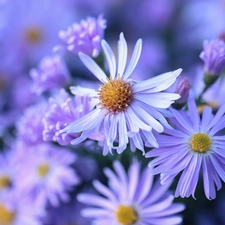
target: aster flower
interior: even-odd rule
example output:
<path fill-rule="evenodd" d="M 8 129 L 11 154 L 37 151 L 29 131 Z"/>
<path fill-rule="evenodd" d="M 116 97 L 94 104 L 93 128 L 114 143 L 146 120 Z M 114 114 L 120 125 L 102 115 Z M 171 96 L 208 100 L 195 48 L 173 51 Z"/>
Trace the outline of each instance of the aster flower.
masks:
<path fill-rule="evenodd" d="M 80 136 L 72 141 L 71 144 L 77 144 L 88 138 L 92 133 L 97 131 L 104 136 L 105 140 L 104 145 L 103 154 L 112 153 L 112 149 L 116 149 L 119 154 L 125 150 L 130 138 L 131 150 L 135 151 L 136 148 L 141 149 L 144 155 L 144 150 L 143 141 L 147 139 L 152 146 L 158 147 L 158 143 L 152 133 L 152 128 L 158 132 L 163 132 L 163 124 L 168 127 L 168 123 L 161 113 L 163 111 L 171 105 L 174 101 L 180 97 L 178 94 L 161 92 L 173 84 L 181 72 L 181 69 L 163 74 L 153 78 L 143 81 L 137 83 L 129 78 L 137 63 L 141 53 L 142 43 L 141 38 L 137 42 L 129 64 L 125 70 L 127 55 L 127 44 L 121 32 L 118 47 L 118 66 L 116 66 L 116 60 L 111 48 L 106 41 L 102 40 L 102 47 L 109 65 L 110 79 L 106 75 L 100 68 L 90 57 L 82 53 L 79 53 L 81 60 L 96 77 L 103 83 L 97 91 L 88 89 L 89 94 L 98 100 L 97 107 L 91 112 L 70 124 L 60 132 L 75 133 L 82 132 Z M 76 88 L 73 88 L 73 93 L 76 93 Z"/>
<path fill-rule="evenodd" d="M 93 57 L 97 57 L 100 51 L 101 47 L 101 41 L 103 38 L 104 34 L 104 30 L 106 27 L 106 21 L 103 17 L 102 15 L 99 15 L 97 19 L 92 17 L 89 17 L 85 20 L 81 20 L 80 24 L 75 23 L 71 26 L 65 31 L 61 30 L 59 33 L 59 37 L 65 42 L 67 50 L 77 54 L 78 52 L 82 52 Z M 57 46 L 56 49 L 58 48 Z"/>
<path fill-rule="evenodd" d="M 16 178 L 16 171 L 15 166 L 12 162 L 13 152 L 9 151 L 10 152 L 4 152 L 0 154 L 0 196 L 3 197 L 7 195 L 7 196 L 13 193 L 14 187 L 14 182 Z"/>
<path fill-rule="evenodd" d="M 44 211 L 41 209 L 34 206 L 32 202 L 25 201 L 21 198 L 17 196 L 9 197 L 9 196 L 5 199 L 0 199 L 0 224 L 3 225 L 22 225 L 20 224 L 27 225 L 40 225 L 42 224 L 40 218 L 44 215 Z"/>
<path fill-rule="evenodd" d="M 211 82 L 206 79 L 214 78 L 214 80 L 221 74 L 222 70 L 225 66 L 225 42 L 221 40 L 214 40 L 210 41 L 205 41 L 203 47 L 204 45 L 204 51 L 201 52 L 200 57 L 204 62 L 205 78 L 206 82 Z"/>
<path fill-rule="evenodd" d="M 24 194 L 29 200 L 31 199 L 35 205 L 44 206 L 48 203 L 54 206 L 58 206 L 60 201 L 64 201 L 65 202 L 69 200 L 68 192 L 75 186 L 79 183 L 79 179 L 75 171 L 71 168 L 71 164 L 75 162 L 75 155 L 66 150 L 44 143 L 36 146 L 28 154 L 26 150 L 23 153 L 23 159 L 25 163 L 18 168 L 18 175 L 17 188 L 19 192 Z"/>
<path fill-rule="evenodd" d="M 52 89 L 64 87 L 68 84 L 69 78 L 69 73 L 62 59 L 59 55 L 55 55 L 51 57 L 47 56 L 42 59 L 39 65 L 38 69 L 33 69 L 30 71 L 30 75 L 32 78 L 34 83 L 33 84 L 32 89 L 37 95 L 41 94 L 45 91 L 51 90 Z"/>
<path fill-rule="evenodd" d="M 43 119 L 44 128 L 43 133 L 43 141 L 53 141 L 57 142 L 61 145 L 68 145 L 72 139 L 80 135 L 77 133 L 72 134 L 62 133 L 58 132 L 69 124 L 74 121 L 83 116 L 93 109 L 95 99 L 91 100 L 88 96 L 76 96 L 74 99 L 70 98 L 66 91 L 63 88 L 60 92 L 59 96 L 55 98 L 51 98 L 49 101 L 50 106 L 45 115 Z"/>
<path fill-rule="evenodd" d="M 136 160 L 134 160 L 131 166 L 130 165 L 127 175 L 122 165 L 118 160 L 114 162 L 113 166 L 116 173 L 107 168 L 104 171 L 109 180 L 108 187 L 96 180 L 93 183 L 95 188 L 102 196 L 95 194 L 90 194 L 84 193 L 78 194 L 78 200 L 91 206 L 82 210 L 81 214 L 86 217 L 90 217 L 94 219 L 93 224 L 98 225 L 102 224 L 119 225 L 128 225 L 132 224 L 139 225 L 153 225 L 164 224 L 171 225 L 180 224 L 182 220 L 181 216 L 175 214 L 185 209 L 183 204 L 174 204 L 173 201 L 174 197 L 167 191 L 168 185 L 161 186 L 158 181 L 153 184 L 154 175 L 152 176 L 148 167 L 141 172 L 140 167 L 140 163 Z"/>
<path fill-rule="evenodd" d="M 44 126 L 42 122 L 42 120 L 44 116 L 47 109 L 47 105 L 46 102 L 40 102 L 39 104 L 33 105 L 26 109 L 24 113 L 18 121 L 16 125 L 18 141 L 19 141 L 24 144 L 30 146 L 38 144 L 43 142 L 42 131 L 43 133 Z"/>
<path fill-rule="evenodd" d="M 174 116 L 173 123 L 175 127 L 174 130 L 165 129 L 165 135 L 158 135 L 157 139 L 160 147 L 147 152 L 146 157 L 157 157 L 149 163 L 149 167 L 157 167 L 152 170 L 152 174 L 161 174 L 161 184 L 165 184 L 169 182 L 181 172 L 181 176 L 177 185 L 175 196 L 188 197 L 192 195 L 195 199 L 194 195 L 201 171 L 203 175 L 204 189 L 205 194 L 208 199 L 214 199 L 216 196 L 215 185 L 218 191 L 222 187 L 220 178 L 225 181 L 225 161 L 224 147 L 225 141 L 224 136 L 218 133 L 225 127 L 225 118 L 224 114 L 225 110 L 225 106 L 221 107 L 218 111 L 215 116 L 212 113 L 212 109 L 209 107 L 204 107 L 201 120 L 194 100 L 189 100 L 188 105 L 189 109 L 187 113 L 183 111 L 179 111 L 172 109 L 171 110 Z"/>

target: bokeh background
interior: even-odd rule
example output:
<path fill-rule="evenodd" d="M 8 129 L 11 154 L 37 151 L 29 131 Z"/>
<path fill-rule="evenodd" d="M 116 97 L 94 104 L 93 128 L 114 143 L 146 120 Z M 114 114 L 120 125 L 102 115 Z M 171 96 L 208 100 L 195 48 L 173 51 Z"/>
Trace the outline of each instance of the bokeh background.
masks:
<path fill-rule="evenodd" d="M 96 18 L 102 16 L 106 21 L 106 28 L 104 32 L 104 37 L 117 52 L 117 43 L 120 32 L 123 32 L 129 45 L 130 55 L 137 38 L 143 38 L 143 49 L 139 63 L 134 72 L 134 77 L 138 79 L 146 79 L 159 74 L 179 68 L 183 68 L 183 74 L 187 76 L 194 90 L 198 92 L 202 84 L 198 79 L 203 73 L 203 63 L 199 56 L 205 40 L 220 39 L 225 41 L 225 0 L 219 0 L 100 0 L 96 1 L 90 0 L 0 0 L 0 149 L 8 156 L 0 160 L 2 165 L 6 164 L 11 168 L 19 164 L 25 164 L 22 175 L 18 178 L 19 174 L 12 171 L 16 184 L 18 179 L 23 183 L 23 178 L 30 170 L 33 158 L 21 156 L 16 156 L 15 149 L 20 148 L 24 151 L 24 144 L 21 148 L 21 139 L 33 137 L 35 143 L 38 138 L 35 133 L 41 120 L 39 112 L 35 117 L 32 113 L 32 106 L 38 104 L 43 100 L 52 96 L 48 93 L 42 95 L 35 93 L 32 89 L 33 81 L 31 75 L 32 69 L 37 68 L 43 57 L 53 55 L 53 50 L 58 51 L 63 58 L 70 81 L 65 88 L 71 85 L 83 85 L 90 88 L 96 80 L 83 65 L 77 55 L 61 49 L 56 50 L 55 46 L 61 46 L 62 42 L 59 36 L 59 32 L 66 29 L 74 23 L 78 23 L 90 16 Z M 58 148 L 62 148 L 72 154 L 76 152 L 78 160 L 72 162 L 72 167 L 81 181 L 75 188 L 68 191 L 68 203 L 59 202 L 57 207 L 45 206 L 47 213 L 42 220 L 43 225 L 72 225 L 82 225 L 90 223 L 79 215 L 79 209 L 83 207 L 77 203 L 74 196 L 81 190 L 91 190 L 91 183 L 94 178 L 106 182 L 101 168 L 112 166 L 113 160 L 120 159 L 127 169 L 131 157 L 126 151 L 120 155 L 102 157 L 102 151 L 90 141 L 77 147 L 69 146 L 70 147 L 55 146 Z M 184 217 L 183 225 L 225 225 L 225 187 L 218 191 L 216 199 L 210 201 L 205 198 L 201 181 L 199 184 L 196 193 L 196 199 L 191 198 L 185 199 L 177 198 L 175 202 L 182 202 L 186 204 L 186 210 L 182 213 Z M 148 160 L 143 158 L 138 151 L 135 156 L 142 160 L 143 166 L 147 166 Z M 9 158 L 16 158 L 17 163 L 13 162 Z M 36 153 L 39 148 L 35 144 L 31 147 L 37 148 Z M 72 218 L 68 223 L 64 218 Z M 176 183 L 170 188 L 173 192 Z M 100 64 L 102 59 L 98 58 Z"/>

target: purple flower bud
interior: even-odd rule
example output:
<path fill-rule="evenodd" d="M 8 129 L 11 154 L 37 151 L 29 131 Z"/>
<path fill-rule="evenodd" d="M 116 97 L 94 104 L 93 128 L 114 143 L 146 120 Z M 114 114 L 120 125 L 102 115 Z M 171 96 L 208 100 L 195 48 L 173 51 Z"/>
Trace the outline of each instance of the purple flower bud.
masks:
<path fill-rule="evenodd" d="M 200 57 L 204 62 L 205 63 L 204 66 L 205 73 L 209 76 L 219 76 L 225 66 L 225 42 L 221 40 L 213 40 L 211 41 L 204 41 L 203 45 L 204 51 L 201 52 Z"/>
<path fill-rule="evenodd" d="M 59 37 L 63 40 L 66 45 L 66 49 L 76 54 L 79 52 L 82 52 L 88 55 L 93 57 L 97 57 L 100 51 L 101 47 L 101 41 L 103 38 L 104 34 L 104 30 L 106 27 L 106 20 L 102 18 L 104 17 L 100 14 L 97 19 L 92 17 L 89 17 L 85 20 L 81 20 L 80 24 L 75 23 L 71 26 L 65 31 L 61 30 L 59 33 Z M 57 46 L 56 49 L 58 48 Z"/>
<path fill-rule="evenodd" d="M 69 74 L 67 69 L 64 63 L 59 55 L 56 55 L 52 57 L 44 57 L 41 61 L 38 69 L 33 69 L 30 71 L 30 75 L 32 78 L 34 82 L 32 88 L 32 89 L 35 93 L 39 95 L 45 91 L 56 88 L 61 88 L 67 85 L 69 80 Z"/>
<path fill-rule="evenodd" d="M 177 80 L 177 84 L 176 86 L 175 93 L 179 94 L 181 96 L 177 101 L 176 99 L 176 103 L 181 104 L 185 104 L 188 100 L 190 90 L 191 86 L 187 77 L 179 77 Z"/>
<path fill-rule="evenodd" d="M 79 136 L 79 133 L 70 134 L 64 133 L 60 133 L 60 130 L 64 129 L 67 125 L 71 123 L 87 113 L 93 108 L 94 104 L 92 104 L 90 98 L 87 96 L 76 96 L 74 99 L 70 98 L 66 91 L 62 89 L 58 98 L 58 99 L 51 98 L 49 101 L 50 107 L 43 119 L 44 126 L 43 137 L 44 141 L 53 141 L 57 142 L 61 145 L 68 145 L 72 139 Z"/>

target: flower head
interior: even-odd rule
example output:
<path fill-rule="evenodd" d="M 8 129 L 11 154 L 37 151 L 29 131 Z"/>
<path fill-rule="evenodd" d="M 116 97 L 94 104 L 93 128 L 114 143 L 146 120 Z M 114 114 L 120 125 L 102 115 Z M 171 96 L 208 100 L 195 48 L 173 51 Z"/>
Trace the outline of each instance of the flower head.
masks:
<path fill-rule="evenodd" d="M 204 107 L 201 120 L 195 103 L 193 100 L 189 100 L 188 107 L 189 109 L 187 113 L 183 111 L 179 111 L 172 109 L 173 115 L 172 123 L 174 124 L 175 128 L 174 130 L 165 129 L 165 135 L 159 135 L 157 138 L 160 148 L 152 150 L 146 154 L 146 157 L 157 157 L 149 163 L 150 167 L 158 166 L 152 170 L 152 174 L 161 174 L 161 183 L 164 184 L 169 182 L 181 172 L 182 172 L 176 189 L 175 196 L 188 197 L 192 194 L 193 198 L 199 177 L 200 172 L 202 169 L 205 195 L 209 199 L 214 199 L 216 196 L 215 185 L 219 190 L 221 187 L 220 177 L 225 182 L 225 160 L 224 162 L 225 157 L 224 150 L 225 138 L 217 132 L 221 131 L 225 126 L 225 118 L 224 114 L 225 110 L 225 106 L 221 107 L 215 116 L 212 113 L 212 109 L 209 107 Z"/>
<path fill-rule="evenodd" d="M 82 20 L 79 24 L 75 23 L 71 26 L 65 31 L 61 30 L 59 33 L 59 37 L 64 41 L 67 46 L 66 49 L 77 54 L 78 52 L 82 52 L 93 57 L 97 57 L 100 51 L 101 47 L 101 41 L 103 38 L 104 34 L 104 30 L 106 27 L 106 21 L 103 17 L 102 15 L 99 15 L 97 19 L 92 17 L 88 17 L 86 20 Z"/>
<path fill-rule="evenodd" d="M 209 76 L 213 76 L 217 77 L 221 74 L 222 70 L 225 66 L 225 42 L 221 40 L 214 40 L 210 41 L 205 41 L 204 44 L 204 51 L 201 52 L 200 57 L 204 62 L 205 63 L 204 66 L 205 73 Z"/>
<path fill-rule="evenodd" d="M 145 81 L 137 82 L 129 78 L 135 67 L 141 54 L 142 42 L 141 38 L 137 42 L 129 64 L 125 70 L 127 58 L 127 45 L 122 32 L 118 44 L 118 66 L 116 66 L 116 60 L 111 48 L 106 41 L 102 40 L 102 47 L 109 65 L 110 78 L 109 79 L 99 66 L 88 56 L 82 53 L 79 53 L 81 60 L 89 69 L 102 83 L 97 91 L 93 90 L 88 93 L 97 99 L 97 104 L 96 109 L 70 124 L 60 132 L 75 133 L 82 132 L 80 136 L 70 143 L 77 144 L 85 140 L 96 131 L 105 137 L 103 154 L 112 153 L 112 149 L 116 149 L 119 154 L 126 149 L 129 139 L 132 151 L 138 148 L 144 153 L 144 146 L 143 142 L 147 139 L 151 145 L 157 147 L 158 144 L 152 133 L 153 129 L 159 132 L 163 132 L 163 127 L 161 123 L 168 127 L 168 123 L 161 113 L 163 111 L 171 105 L 174 101 L 180 97 L 178 94 L 161 92 L 174 83 L 177 77 L 181 73 L 181 69 L 163 74 Z"/>
<path fill-rule="evenodd" d="M 161 186 L 159 182 L 153 183 L 154 176 L 151 175 L 149 167 L 141 171 L 140 164 L 137 160 L 134 160 L 131 166 L 130 166 L 127 175 L 122 165 L 118 160 L 114 162 L 113 166 L 116 173 L 107 168 L 104 171 L 109 180 L 107 187 L 98 181 L 94 181 L 93 184 L 95 188 L 102 196 L 95 194 L 78 194 L 78 200 L 90 206 L 90 207 L 82 210 L 81 214 L 86 217 L 94 218 L 94 224 L 127 225 L 133 224 L 138 225 L 146 225 L 169 224 L 173 225 L 182 223 L 182 218 L 176 214 L 184 209 L 184 204 L 174 204 L 173 201 L 174 197 L 167 192 L 168 185 Z"/>
<path fill-rule="evenodd" d="M 18 168 L 18 178 L 17 184 L 18 190 L 22 193 L 26 194 L 27 198 L 32 200 L 35 204 L 42 206 L 49 202 L 52 206 L 58 206 L 60 201 L 68 201 L 69 199 L 68 191 L 70 191 L 74 185 L 79 184 L 79 179 L 75 171 L 71 168 L 71 164 L 75 162 L 75 155 L 66 150 L 44 143 L 34 147 L 33 151 L 28 152 L 24 151 L 23 159 L 27 162 L 25 163 Z"/>
<path fill-rule="evenodd" d="M 3 225 L 22 225 L 20 224 L 27 225 L 41 225 L 41 217 L 42 217 L 44 213 L 42 209 L 38 209 L 40 208 L 34 206 L 32 202 L 28 201 L 26 201 L 22 198 L 17 196 L 9 197 L 9 196 L 5 199 L 0 199 L 0 224 Z"/>
<path fill-rule="evenodd" d="M 34 92 L 39 95 L 40 94 L 45 91 L 51 90 L 52 89 L 64 87 L 67 85 L 69 78 L 69 74 L 67 69 L 64 63 L 59 55 L 56 55 L 52 57 L 44 57 L 41 61 L 38 69 L 31 69 L 30 74 L 34 82 L 32 87 L 33 91 Z"/>
<path fill-rule="evenodd" d="M 80 135 L 77 133 L 71 134 L 63 133 L 58 132 L 67 126 L 67 125 L 88 113 L 91 109 L 92 110 L 94 105 L 92 100 L 87 96 L 76 96 L 74 99 L 70 98 L 66 91 L 62 89 L 58 98 L 51 98 L 49 101 L 50 107 L 43 118 L 44 129 L 43 132 L 43 139 L 46 141 L 55 141 L 62 145 L 68 145 L 72 139 Z"/>
<path fill-rule="evenodd" d="M 42 120 L 47 109 L 47 105 L 46 102 L 42 102 L 35 105 L 33 105 L 26 109 L 25 113 L 22 116 L 19 120 L 16 125 L 17 131 L 18 140 L 22 143 L 30 146 L 38 144 L 43 142 L 42 132 L 43 132 L 44 127 L 42 121 Z"/>

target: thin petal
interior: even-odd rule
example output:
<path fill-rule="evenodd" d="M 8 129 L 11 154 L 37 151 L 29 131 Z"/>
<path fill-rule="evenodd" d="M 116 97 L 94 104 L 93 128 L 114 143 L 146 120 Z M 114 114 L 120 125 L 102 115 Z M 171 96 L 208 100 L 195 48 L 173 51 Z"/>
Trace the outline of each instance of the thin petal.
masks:
<path fill-rule="evenodd" d="M 122 76 L 123 75 L 126 64 L 127 56 L 127 44 L 123 34 L 122 32 L 120 35 L 120 38 L 118 42 L 118 68 L 117 75 L 118 75 Z"/>
<path fill-rule="evenodd" d="M 91 57 L 88 56 L 81 52 L 79 52 L 79 56 L 81 60 L 88 69 L 102 82 L 104 81 L 104 82 L 108 80 L 107 76 L 106 75 L 102 70 Z"/>
<path fill-rule="evenodd" d="M 142 39 L 139 39 L 136 44 L 131 58 L 130 61 L 130 62 L 124 74 L 124 79 L 126 80 L 130 75 L 132 73 L 138 62 L 141 54 L 142 46 Z"/>

